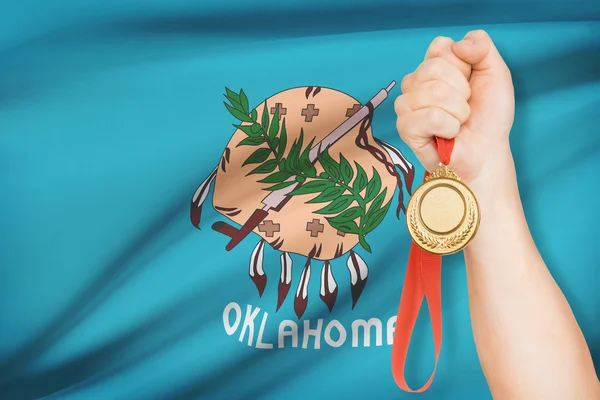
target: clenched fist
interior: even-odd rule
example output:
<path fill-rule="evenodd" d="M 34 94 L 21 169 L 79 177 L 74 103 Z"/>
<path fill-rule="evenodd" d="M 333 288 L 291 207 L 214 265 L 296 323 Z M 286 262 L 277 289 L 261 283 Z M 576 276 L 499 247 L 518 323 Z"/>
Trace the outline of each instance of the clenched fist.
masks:
<path fill-rule="evenodd" d="M 397 128 L 401 137 L 413 151 L 426 169 L 431 172 L 439 166 L 439 158 L 434 144 L 436 136 L 447 139 L 456 138 L 450 165 L 468 184 L 475 185 L 480 181 L 491 179 L 497 172 L 508 168 L 511 160 L 508 136 L 512 126 L 514 114 L 514 93 L 510 71 L 487 33 L 479 30 L 470 32 L 461 40 L 455 43 L 451 38 L 439 37 L 432 42 L 427 51 L 424 60 L 415 71 L 404 77 L 401 84 L 402 94 L 395 102 L 395 110 L 397 114 Z"/>

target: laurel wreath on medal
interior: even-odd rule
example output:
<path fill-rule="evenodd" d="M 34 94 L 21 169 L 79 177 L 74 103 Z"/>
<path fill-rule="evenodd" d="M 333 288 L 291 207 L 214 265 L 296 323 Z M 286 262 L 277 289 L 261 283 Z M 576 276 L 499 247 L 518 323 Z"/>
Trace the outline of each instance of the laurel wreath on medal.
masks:
<path fill-rule="evenodd" d="M 464 243 L 475 224 L 476 220 L 476 206 L 471 198 L 467 197 L 467 201 L 469 205 L 467 219 L 462 229 L 455 233 L 445 238 L 439 238 L 421 229 L 417 221 L 417 207 L 412 207 L 410 213 L 410 225 L 418 241 L 427 248 L 433 250 L 437 249 L 446 250 L 453 250 L 458 246 Z M 419 204 L 420 196 L 414 199 L 415 204 Z"/>
<path fill-rule="evenodd" d="M 317 159 L 324 171 L 318 174 L 314 165 L 308 157 L 314 142 L 314 138 L 304 147 L 304 133 L 302 129 L 298 138 L 292 144 L 289 152 L 285 154 L 287 143 L 287 131 L 284 118 L 280 121 L 279 109 L 277 107 L 271 120 L 265 100 L 260 120 L 256 109 L 250 110 L 248 98 L 242 89 L 238 94 L 226 87 L 225 98 L 231 103 L 224 102 L 227 109 L 241 123 L 232 125 L 247 135 L 237 146 L 252 146 L 259 147 L 245 161 L 242 166 L 259 164 L 246 175 L 264 174 L 269 175 L 257 182 L 271 185 L 262 190 L 275 191 L 297 183 L 303 183 L 287 196 L 305 195 L 309 194 L 316 195 L 306 203 L 325 203 L 324 207 L 313 212 L 323 215 L 334 229 L 347 234 L 357 234 L 362 247 L 370 253 L 371 249 L 365 238 L 366 234 L 374 230 L 383 220 L 393 200 L 384 203 L 388 188 L 382 188 L 382 179 L 374 167 L 371 179 L 356 161 L 354 169 L 346 158 L 340 153 L 338 162 L 330 156 L 328 147 L 319 152 Z M 288 179 L 295 176 L 295 180 Z"/>

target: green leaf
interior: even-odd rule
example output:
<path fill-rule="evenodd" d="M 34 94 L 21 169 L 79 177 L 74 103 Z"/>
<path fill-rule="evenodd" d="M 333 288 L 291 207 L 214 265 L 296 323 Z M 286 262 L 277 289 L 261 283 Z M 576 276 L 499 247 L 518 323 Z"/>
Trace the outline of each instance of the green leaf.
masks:
<path fill-rule="evenodd" d="M 310 163 L 309 154 L 315 139 L 314 137 L 305 148 L 299 158 L 300 158 L 300 160 L 304 159 Z M 303 131 L 302 130 L 301 135 L 303 135 Z"/>
<path fill-rule="evenodd" d="M 320 214 L 335 214 L 339 213 L 343 211 L 350 206 L 350 205 L 354 200 L 354 196 L 348 195 L 344 195 L 339 197 L 333 201 L 328 205 L 314 212 Z"/>
<path fill-rule="evenodd" d="M 259 182 L 264 183 L 277 183 L 282 182 L 291 177 L 292 175 L 291 173 L 284 171 L 279 171 L 274 173 L 259 181 Z"/>
<path fill-rule="evenodd" d="M 295 155 L 297 152 L 297 146 L 298 148 L 297 140 L 294 140 L 290 149 L 290 151 L 286 160 L 285 165 L 285 170 L 287 170 L 295 174 L 299 172 L 298 170 L 294 168 L 294 165 L 293 160 L 295 159 Z"/>
<path fill-rule="evenodd" d="M 265 174 L 274 171 L 277 166 L 277 160 L 273 159 L 267 161 L 250 172 L 246 175 L 259 174 Z"/>
<path fill-rule="evenodd" d="M 235 109 L 243 113 L 244 113 L 244 111 L 242 105 L 236 100 L 227 96 L 224 97 L 231 103 L 231 104 Z"/>
<path fill-rule="evenodd" d="M 384 188 L 384 189 L 373 201 L 370 205 L 368 210 L 367 213 L 367 217 L 371 216 L 374 213 L 378 211 L 381 207 L 385 198 L 387 192 L 387 188 Z"/>
<path fill-rule="evenodd" d="M 268 107 L 266 102 L 265 100 L 264 104 L 262 116 L 262 120 L 261 122 L 262 128 L 265 133 L 268 131 L 269 124 L 269 120 Z"/>
<path fill-rule="evenodd" d="M 266 148 L 260 148 L 250 155 L 248 159 L 244 162 L 242 166 L 244 166 L 248 164 L 255 164 L 264 162 L 269 156 L 271 153 L 270 149 Z"/>
<path fill-rule="evenodd" d="M 369 244 L 367 243 L 365 238 L 364 235 L 359 235 L 359 242 L 364 249 L 370 253 L 371 252 L 371 248 Z"/>
<path fill-rule="evenodd" d="M 337 222 L 343 222 L 352 221 L 359 217 L 363 216 L 363 209 L 360 207 L 351 207 L 331 219 Z"/>
<path fill-rule="evenodd" d="M 299 160 L 300 168 L 303 173 L 309 177 L 314 178 L 316 177 L 317 173 L 316 169 L 313 164 L 310 160 L 309 156 L 313 143 L 315 139 L 313 138 L 302 153 Z"/>
<path fill-rule="evenodd" d="M 354 172 L 351 166 L 344 156 L 340 153 L 340 169 L 342 181 L 346 184 L 350 183 L 354 175 Z"/>
<path fill-rule="evenodd" d="M 254 122 L 257 122 L 258 113 L 256 109 L 253 109 L 251 113 L 251 117 Z"/>
<path fill-rule="evenodd" d="M 260 137 L 248 137 L 242 140 L 236 147 L 243 146 L 257 146 L 262 144 L 266 141 L 264 137 L 262 136 L 258 136 Z"/>
<path fill-rule="evenodd" d="M 334 183 L 326 180 L 314 180 L 306 183 L 301 186 L 290 193 L 289 195 L 301 195 L 314 193 L 321 192 L 335 185 Z"/>
<path fill-rule="evenodd" d="M 273 117 L 271 121 L 271 124 L 268 131 L 269 138 L 273 139 L 274 138 L 276 137 L 278 132 L 279 132 L 279 108 L 277 107 Z"/>
<path fill-rule="evenodd" d="M 225 86 L 226 91 L 225 98 L 229 100 L 230 101 L 232 106 L 239 111 L 245 114 L 247 113 L 240 102 L 240 97 L 238 94 L 226 87 Z"/>
<path fill-rule="evenodd" d="M 245 122 L 253 122 L 251 118 L 247 115 L 240 111 L 234 108 L 225 102 L 224 103 L 225 105 L 228 110 L 232 115 L 233 116 L 239 120 Z"/>
<path fill-rule="evenodd" d="M 325 218 L 327 219 L 329 223 L 333 228 L 345 233 L 355 234 L 359 234 L 359 229 L 356 223 L 357 222 L 352 221 L 340 222 L 335 220 L 335 218 Z"/>
<path fill-rule="evenodd" d="M 234 100 L 239 103 L 240 99 L 239 95 L 235 92 L 226 87 L 225 86 L 226 92 L 226 97 L 227 97 Z"/>
<path fill-rule="evenodd" d="M 390 207 L 392 200 L 390 200 L 384 207 L 374 212 L 368 216 L 365 223 L 364 232 L 365 234 L 372 231 L 382 222 L 386 215 Z"/>
<path fill-rule="evenodd" d="M 244 89 L 240 89 L 239 100 L 240 103 L 243 108 L 244 113 L 248 114 L 249 112 L 249 104 L 248 99 L 246 95 L 243 90 Z"/>
<path fill-rule="evenodd" d="M 367 203 L 375 198 L 381 188 L 381 179 L 377 171 L 373 167 L 373 175 L 371 179 L 367 185 L 364 201 Z"/>
<path fill-rule="evenodd" d="M 293 181 L 285 181 L 264 189 L 263 190 L 275 191 L 276 190 L 282 189 L 294 184 L 297 184 L 297 182 Z"/>
<path fill-rule="evenodd" d="M 273 151 L 276 153 L 278 145 L 279 145 L 279 138 L 275 137 L 270 142 L 270 147 L 275 150 Z"/>
<path fill-rule="evenodd" d="M 356 162 L 355 161 L 355 165 L 357 169 L 357 174 L 355 179 L 353 183 L 353 189 L 357 194 L 359 193 L 367 186 L 368 180 L 367 176 L 363 168 Z"/>
<path fill-rule="evenodd" d="M 334 186 L 327 189 L 320 194 L 316 197 L 306 202 L 309 203 L 324 203 L 332 201 L 339 197 L 344 193 L 346 189 L 342 187 L 338 186 Z"/>
<path fill-rule="evenodd" d="M 337 181 L 340 177 L 340 173 L 338 165 L 330 156 L 328 151 L 329 147 L 327 147 L 324 151 L 320 152 L 318 156 L 318 160 L 324 170 L 332 179 Z"/>
<path fill-rule="evenodd" d="M 317 175 L 316 170 L 313 164 L 306 160 L 301 160 L 300 165 L 302 172 L 307 176 L 311 178 L 316 178 Z"/>
<path fill-rule="evenodd" d="M 234 124 L 233 126 L 242 131 L 248 136 L 251 137 L 257 137 L 261 136 L 261 133 L 257 126 L 255 126 L 259 124 L 247 125 L 236 125 Z"/>
<path fill-rule="evenodd" d="M 280 141 L 279 142 L 277 150 L 277 159 L 281 159 L 285 152 L 285 150 L 287 143 L 287 136 L 285 120 L 283 118 L 281 130 L 279 137 Z"/>
<path fill-rule="evenodd" d="M 286 171 L 286 159 L 284 158 L 282 158 L 279 163 L 279 167 L 280 171 Z"/>
<path fill-rule="evenodd" d="M 304 138 L 303 134 L 303 130 L 301 127 L 301 132 L 299 138 L 293 144 L 287 159 L 287 168 L 292 172 L 299 175 L 301 171 L 299 163 L 300 152 L 302 148 Z"/>

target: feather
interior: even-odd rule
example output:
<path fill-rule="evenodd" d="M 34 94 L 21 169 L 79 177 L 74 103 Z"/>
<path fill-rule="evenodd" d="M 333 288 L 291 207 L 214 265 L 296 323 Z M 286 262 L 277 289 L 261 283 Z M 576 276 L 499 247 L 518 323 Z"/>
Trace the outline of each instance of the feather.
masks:
<path fill-rule="evenodd" d="M 337 283 L 334 278 L 331 269 L 331 265 L 329 261 L 326 261 L 322 269 L 321 273 L 320 296 L 323 301 L 327 306 L 330 312 L 331 312 L 334 306 L 337 297 L 338 291 L 338 287 Z"/>
<path fill-rule="evenodd" d="M 250 263 L 249 273 L 250 277 L 256 286 L 259 292 L 259 296 L 263 296 L 262 295 L 266 286 L 267 278 L 263 268 L 264 252 L 264 240 L 261 240 L 257 245 L 253 251 L 251 256 Z"/>
<path fill-rule="evenodd" d="M 210 190 L 210 186 L 213 180 L 215 179 L 218 168 L 217 166 L 211 173 L 200 185 L 197 189 L 192 198 L 190 210 L 190 218 L 192 223 L 195 227 L 199 229 L 203 204 L 207 197 Z"/>
<path fill-rule="evenodd" d="M 280 257 L 281 263 L 281 270 L 279 283 L 278 288 L 278 302 L 277 306 L 276 311 L 280 308 L 288 294 L 291 285 L 292 261 L 291 257 L 287 252 L 283 252 Z"/>
<path fill-rule="evenodd" d="M 311 259 L 309 258 L 304 266 L 298 286 L 294 302 L 294 310 L 299 320 L 304 313 L 307 307 L 308 299 L 308 286 L 310 278 L 310 265 Z"/>
<path fill-rule="evenodd" d="M 367 281 L 368 275 L 368 267 L 364 260 L 353 251 L 350 252 L 347 262 L 347 267 L 350 273 L 351 282 L 352 306 L 353 310 L 358 301 L 365 286 Z"/>

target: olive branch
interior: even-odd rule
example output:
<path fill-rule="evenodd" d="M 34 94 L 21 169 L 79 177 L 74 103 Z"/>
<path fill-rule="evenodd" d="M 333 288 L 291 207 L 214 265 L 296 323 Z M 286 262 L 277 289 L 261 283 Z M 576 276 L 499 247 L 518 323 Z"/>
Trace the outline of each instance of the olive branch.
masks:
<path fill-rule="evenodd" d="M 291 192 L 289 196 L 313 194 L 317 195 L 306 203 L 320 203 L 325 205 L 314 213 L 324 215 L 330 226 L 341 232 L 358 235 L 360 245 L 370 252 L 370 246 L 364 237 L 376 228 L 383 220 L 391 204 L 391 199 L 387 204 L 383 205 L 387 192 L 387 187 L 381 191 L 382 181 L 374 167 L 371 179 L 357 162 L 354 168 L 340 152 L 338 162 L 329 155 L 329 146 L 318 154 L 317 159 L 324 171 L 317 175 L 317 170 L 308 157 L 313 145 L 314 139 L 304 146 L 304 133 L 302 129 L 298 138 L 292 143 L 289 153 L 284 157 L 287 144 L 287 132 L 284 118 L 281 122 L 278 107 L 270 120 L 266 100 L 260 121 L 256 109 L 249 110 L 249 102 L 242 89 L 238 94 L 227 88 L 225 96 L 230 103 L 223 102 L 227 109 L 241 123 L 232 125 L 248 135 L 237 146 L 250 146 L 259 147 L 245 161 L 243 165 L 260 164 L 246 175 L 260 174 L 269 175 L 257 182 L 273 184 L 263 190 L 274 191 L 299 183 L 303 184 Z"/>

